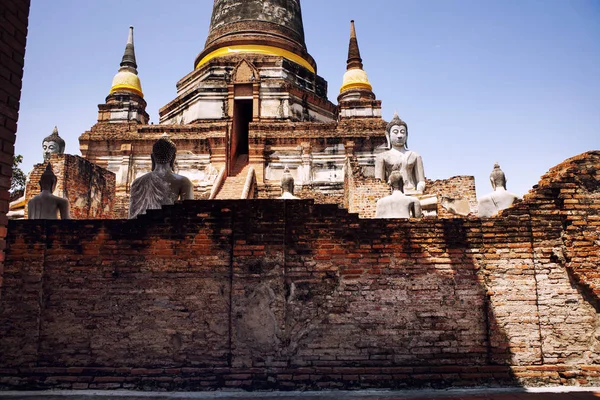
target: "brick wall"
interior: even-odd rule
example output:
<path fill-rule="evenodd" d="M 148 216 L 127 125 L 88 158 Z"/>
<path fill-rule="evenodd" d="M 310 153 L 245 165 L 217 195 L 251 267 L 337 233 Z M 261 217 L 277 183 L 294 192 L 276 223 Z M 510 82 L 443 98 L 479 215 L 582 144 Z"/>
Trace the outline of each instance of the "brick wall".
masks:
<path fill-rule="evenodd" d="M 17 129 L 18 114 L 22 83 L 25 50 L 30 2 L 29 0 L 3 0 L 0 4 L 0 298 L 2 294 L 3 278 L 3 264 L 7 221 L 6 213 L 8 213 L 10 180 L 12 171 L 15 137 Z"/>
<path fill-rule="evenodd" d="M 368 220 L 332 205 L 315 204 L 311 201 L 191 201 L 152 212 L 136 221 L 11 221 L 8 239 L 4 295 L 0 304 L 0 385 L 4 387 L 128 388 L 197 390 L 230 387 L 250 389 L 300 389 L 472 385 L 491 383 L 540 385 L 549 384 L 599 385 L 600 381 L 599 318 L 593 290 L 597 274 L 586 274 L 598 260 L 588 240 L 573 239 L 600 233 L 597 222 L 600 152 L 591 152 L 566 162 L 566 168 L 551 171 L 550 183 L 541 185 L 524 202 L 493 219 Z M 561 195 L 577 195 L 578 203 L 561 202 Z M 593 223 L 591 227 L 573 224 L 581 219 Z M 566 247 L 563 258 L 555 248 Z"/>
<path fill-rule="evenodd" d="M 336 204 L 342 207 L 344 199 L 343 188 L 341 185 L 336 185 L 337 187 L 330 188 L 326 191 L 323 191 L 316 187 L 307 186 L 295 187 L 294 192 L 295 196 L 301 199 L 308 199 L 312 200 L 317 204 Z M 267 184 L 257 186 L 257 194 L 256 198 L 261 199 L 278 199 L 282 194 L 282 192 L 280 184 Z"/>
<path fill-rule="evenodd" d="M 457 216 L 451 213 L 442 206 L 441 202 L 443 196 L 453 199 L 464 199 L 468 201 L 471 212 L 477 216 L 478 206 L 475 184 L 475 180 L 473 176 L 456 176 L 448 179 L 438 180 L 432 181 L 427 179 L 425 194 L 432 195 L 436 195 L 438 199 L 438 217 L 443 218 L 454 218 Z"/>
<path fill-rule="evenodd" d="M 52 165 L 53 171 L 57 178 L 57 183 L 54 194 L 69 200 L 71 219 L 103 219 L 119 217 L 115 212 L 115 174 L 78 156 L 65 154 L 63 155 L 52 155 L 49 161 Z M 26 192 L 26 202 L 40 193 L 39 181 L 46 167 L 45 163 L 35 165 L 27 183 Z M 27 206 L 24 217 L 27 218 Z"/>
<path fill-rule="evenodd" d="M 372 177 L 364 177 L 358 164 L 357 160 L 353 157 L 349 157 L 345 165 L 344 188 L 344 206 L 350 213 L 357 213 L 362 218 L 374 218 L 376 213 L 376 204 L 378 200 L 391 194 L 391 189 L 388 184 Z"/>

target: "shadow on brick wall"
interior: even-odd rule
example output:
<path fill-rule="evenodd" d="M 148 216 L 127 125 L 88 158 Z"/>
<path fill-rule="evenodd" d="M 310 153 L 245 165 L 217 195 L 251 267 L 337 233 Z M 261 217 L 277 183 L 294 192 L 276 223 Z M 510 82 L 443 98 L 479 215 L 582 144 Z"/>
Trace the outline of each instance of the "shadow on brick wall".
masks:
<path fill-rule="evenodd" d="M 14 221 L 9 224 L 3 294 L 0 304 L 0 385 L 4 388 L 27 388 L 212 390 L 222 388 L 257 390 L 390 388 L 488 385 L 597 384 L 598 314 L 581 287 L 595 284 L 590 263 L 597 262 L 597 193 L 576 180 L 579 170 L 597 165 L 597 157 L 584 157 L 579 166 L 572 160 L 527 197 L 524 202 L 493 219 L 367 220 L 332 205 L 315 204 L 307 200 L 189 201 L 152 212 L 136 220 Z"/>

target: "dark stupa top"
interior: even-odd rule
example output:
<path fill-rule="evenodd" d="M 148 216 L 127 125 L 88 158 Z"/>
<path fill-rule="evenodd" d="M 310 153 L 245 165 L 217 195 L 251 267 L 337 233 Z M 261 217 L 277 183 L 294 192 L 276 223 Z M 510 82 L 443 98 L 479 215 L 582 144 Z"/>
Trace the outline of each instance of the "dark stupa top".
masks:
<path fill-rule="evenodd" d="M 233 53 L 251 53 L 283 56 L 316 73 L 316 63 L 306 49 L 301 11 L 300 0 L 214 0 L 214 4 L 209 33 L 204 49 L 197 57 L 195 61 L 195 67 L 199 67 L 213 58 Z"/>

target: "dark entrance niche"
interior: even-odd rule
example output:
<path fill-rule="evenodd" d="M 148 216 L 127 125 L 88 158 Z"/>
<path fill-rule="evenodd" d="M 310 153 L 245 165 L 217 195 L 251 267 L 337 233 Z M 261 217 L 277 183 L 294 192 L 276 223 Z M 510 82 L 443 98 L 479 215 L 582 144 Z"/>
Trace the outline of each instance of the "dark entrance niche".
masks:
<path fill-rule="evenodd" d="M 247 155 L 249 147 L 248 142 L 249 123 L 252 121 L 253 111 L 252 89 L 251 85 L 236 85 L 234 104 L 233 129 L 230 146 L 230 173 L 233 168 L 237 160 L 239 155 Z M 249 88 L 250 96 L 245 95 Z"/>

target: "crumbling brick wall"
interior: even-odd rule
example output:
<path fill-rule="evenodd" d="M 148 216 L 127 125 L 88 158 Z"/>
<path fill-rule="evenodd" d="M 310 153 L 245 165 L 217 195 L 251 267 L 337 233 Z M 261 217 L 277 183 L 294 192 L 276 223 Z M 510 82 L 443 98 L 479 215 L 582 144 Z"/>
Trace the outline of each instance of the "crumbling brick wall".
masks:
<path fill-rule="evenodd" d="M 376 213 L 376 204 L 378 200 L 391 194 L 390 186 L 386 183 L 372 177 L 365 177 L 355 157 L 349 157 L 345 165 L 344 188 L 344 206 L 350 213 L 357 213 L 362 218 L 374 218 Z"/>
<path fill-rule="evenodd" d="M 11 185 L 13 159 L 22 83 L 28 20 L 30 4 L 30 0 L 3 0 L 0 4 L 0 298 L 2 294 L 3 278 L 3 268 L 6 228 L 8 220 L 6 216 L 9 207 L 10 197 L 8 192 Z"/>
<path fill-rule="evenodd" d="M 78 156 L 65 154 L 63 155 L 52 155 L 49 160 L 52 166 L 53 171 L 57 178 L 57 183 L 54 194 L 69 200 L 71 219 L 100 219 L 115 218 L 114 208 L 115 194 L 115 174 Z M 40 193 L 39 181 L 46 167 L 45 163 L 35 165 L 28 178 L 26 189 L 26 202 Z M 25 215 L 26 219 L 28 210 L 26 206 Z"/>
<path fill-rule="evenodd" d="M 474 215 L 477 215 L 478 207 L 475 184 L 475 180 L 473 176 L 455 176 L 448 179 L 438 180 L 432 181 L 427 179 L 425 194 L 432 195 L 436 195 L 438 199 L 437 213 L 439 218 L 456 218 L 456 214 L 449 212 L 446 208 L 442 206 L 442 197 L 446 197 L 457 200 L 463 199 L 468 201 L 470 210 Z"/>
<path fill-rule="evenodd" d="M 574 169 L 552 176 L 554 192 L 542 184 L 527 200 L 491 219 L 364 220 L 334 205 L 322 205 L 309 201 L 191 201 L 154 211 L 134 221 L 12 221 L 8 238 L 5 293 L 0 304 L 0 384 L 4 387 L 130 388 L 195 390 L 234 387 L 249 389 L 300 389 L 470 385 L 488 383 L 543 385 L 548 384 L 600 384 L 600 321 L 593 296 L 584 289 L 593 284 L 594 275 L 573 280 L 573 270 L 596 260 L 597 254 L 579 253 L 579 248 L 589 250 L 589 244 L 570 240 L 561 213 L 561 191 L 574 189 L 581 206 L 571 215 L 595 222 L 598 174 L 581 173 L 598 169 L 600 152 L 592 152 L 566 162 Z M 563 243 L 568 250 L 563 261 L 553 249 Z M 575 235 L 599 234 L 596 225 Z"/>

